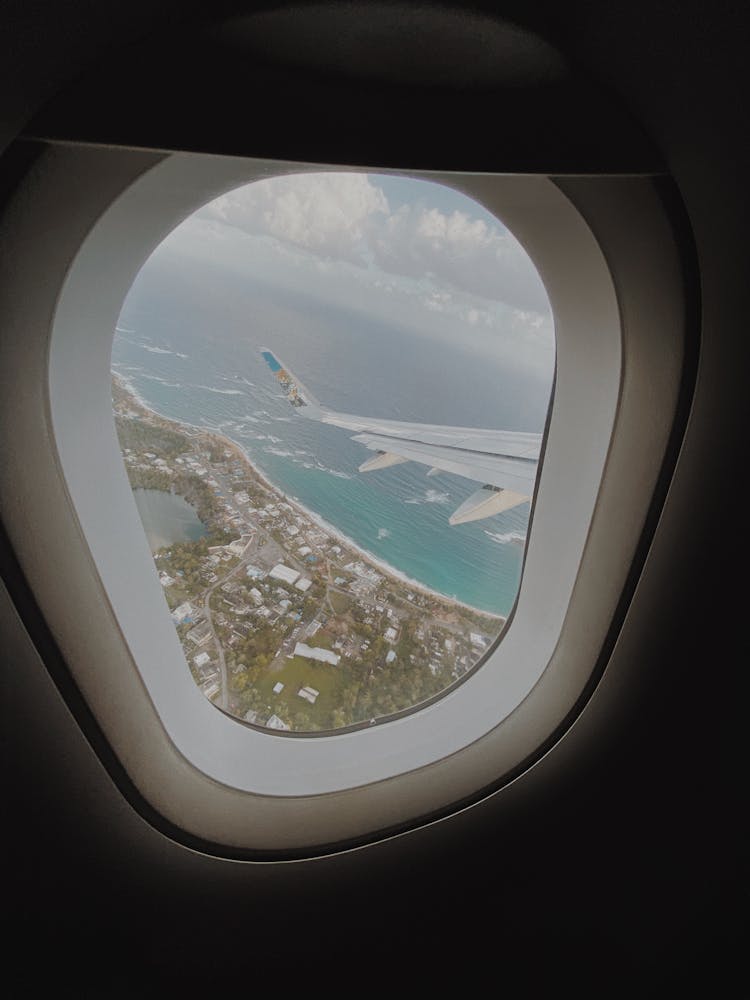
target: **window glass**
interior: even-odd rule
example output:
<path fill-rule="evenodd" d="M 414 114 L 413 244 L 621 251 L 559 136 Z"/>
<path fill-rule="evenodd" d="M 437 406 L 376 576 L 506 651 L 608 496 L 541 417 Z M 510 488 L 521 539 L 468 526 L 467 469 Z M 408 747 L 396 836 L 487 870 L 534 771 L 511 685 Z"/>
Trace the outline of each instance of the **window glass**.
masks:
<path fill-rule="evenodd" d="M 125 464 L 188 668 L 207 697 L 226 711 L 259 727 L 304 732 L 335 730 L 413 708 L 447 690 L 478 665 L 500 635 L 518 592 L 541 436 L 555 368 L 551 310 L 541 281 L 527 254 L 499 220 L 455 189 L 413 178 L 355 173 L 304 173 L 255 182 L 212 201 L 174 230 L 145 264 L 125 301 L 114 337 L 112 366 L 114 415 Z"/>

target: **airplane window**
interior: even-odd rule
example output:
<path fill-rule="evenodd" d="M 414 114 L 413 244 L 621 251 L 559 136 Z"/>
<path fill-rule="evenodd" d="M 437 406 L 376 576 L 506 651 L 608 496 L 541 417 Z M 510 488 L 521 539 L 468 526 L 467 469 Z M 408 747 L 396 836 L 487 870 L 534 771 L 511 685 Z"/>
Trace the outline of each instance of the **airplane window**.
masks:
<path fill-rule="evenodd" d="M 315 164 L 73 146 L 46 149 L 5 216 L 4 232 L 19 254 L 4 285 L 0 367 L 15 374 L 5 385 L 0 497 L 11 543 L 47 624 L 81 700 L 71 705 L 94 746 L 103 737 L 114 756 L 102 760 L 139 810 L 172 836 L 206 850 L 288 858 L 355 843 L 449 812 L 496 789 L 545 751 L 585 706 L 638 577 L 682 384 L 684 312 L 680 264 L 660 185 L 650 177 L 555 177 L 467 173 L 345 171 L 350 199 L 336 203 L 336 173 Z M 336 717 L 321 675 L 343 686 L 357 668 L 345 647 L 362 628 L 356 614 L 373 616 L 361 722 Z M 433 627 L 404 645 L 431 605 L 466 634 L 465 615 L 477 615 L 470 650 Z M 317 200 L 291 191 L 292 174 L 322 187 Z M 442 665 L 464 655 L 472 666 L 456 680 Z M 244 215 L 228 216 L 241 191 L 254 193 Z M 284 630 L 253 659 L 253 638 Z M 521 239 L 539 272 L 536 276 L 504 227 Z M 269 199 L 271 179 L 289 196 Z M 543 461 L 531 446 L 544 430 Z"/>
<path fill-rule="evenodd" d="M 381 174 L 316 172 L 276 176 L 237 188 L 207 204 L 171 232 L 141 269 L 120 311 L 112 352 L 113 405 L 120 446 L 170 614 L 193 678 L 207 698 L 233 716 L 277 732 L 326 732 L 411 710 L 442 694 L 480 665 L 503 631 L 519 591 L 531 505 L 555 364 L 552 312 L 542 280 L 527 253 L 500 220 L 459 190 L 426 180 Z"/>

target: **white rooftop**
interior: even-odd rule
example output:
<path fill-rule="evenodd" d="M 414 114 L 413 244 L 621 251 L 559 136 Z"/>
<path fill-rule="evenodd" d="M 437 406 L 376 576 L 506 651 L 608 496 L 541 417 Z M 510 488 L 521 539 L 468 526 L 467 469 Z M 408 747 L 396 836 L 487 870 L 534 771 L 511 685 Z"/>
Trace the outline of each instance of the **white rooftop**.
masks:
<path fill-rule="evenodd" d="M 299 572 L 280 563 L 273 567 L 269 574 L 272 578 L 281 580 L 293 585 L 300 575 Z"/>
<path fill-rule="evenodd" d="M 305 686 L 298 691 L 298 696 L 312 704 L 314 704 L 319 694 L 317 690 L 309 686 Z"/>
<path fill-rule="evenodd" d="M 309 647 L 304 643 L 298 642 L 295 646 L 294 655 L 329 663 L 335 666 L 339 663 L 340 656 L 328 650 L 317 647 Z"/>
<path fill-rule="evenodd" d="M 294 583 L 295 588 L 303 592 L 305 592 L 309 589 L 312 584 L 312 579 L 302 577 Z"/>

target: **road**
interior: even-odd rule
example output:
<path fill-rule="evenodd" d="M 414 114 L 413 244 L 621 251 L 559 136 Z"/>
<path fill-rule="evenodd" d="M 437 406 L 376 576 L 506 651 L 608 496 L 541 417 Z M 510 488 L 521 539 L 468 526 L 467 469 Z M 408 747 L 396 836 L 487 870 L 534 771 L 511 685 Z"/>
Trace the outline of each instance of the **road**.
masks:
<path fill-rule="evenodd" d="M 240 562 L 236 565 L 224 576 L 211 585 L 206 591 L 203 597 L 203 603 L 204 613 L 211 630 L 211 635 L 217 651 L 220 675 L 220 705 L 223 709 L 228 710 L 228 682 L 225 658 L 223 647 L 215 631 L 210 603 L 210 599 L 216 589 L 226 583 L 238 570 L 246 565 L 248 561 L 245 554 L 251 547 L 255 537 L 254 533 L 240 558 Z"/>
<path fill-rule="evenodd" d="M 377 614 L 390 611 L 389 620 L 397 627 L 406 619 L 421 618 L 428 628 L 433 627 L 457 636 L 465 635 L 466 625 L 446 621 L 433 614 L 427 616 L 424 609 L 411 603 L 406 597 L 398 596 L 388 599 L 365 595 L 354 597 L 351 592 L 333 583 L 333 575 L 353 574 L 318 546 L 310 543 L 311 548 L 325 565 L 325 592 L 310 617 L 298 623 L 283 639 L 279 652 L 270 665 L 271 671 L 281 669 L 298 638 L 304 638 L 306 629 L 324 613 L 337 615 L 331 599 L 331 593 L 339 594 L 351 601 L 355 600 L 362 606 Z M 255 560 L 265 565 L 280 561 L 302 573 L 309 568 L 283 544 L 278 542 L 267 528 L 257 524 L 249 528 L 251 536 L 236 565 L 222 577 L 214 582 L 202 595 L 203 609 L 217 653 L 221 691 L 216 701 L 224 710 L 232 710 L 229 700 L 229 684 L 224 650 L 215 629 L 210 601 L 213 592 Z M 212 469 L 211 473 L 218 485 L 215 493 L 227 506 L 228 517 L 239 516 L 247 523 L 244 505 L 237 502 L 233 494 L 237 486 L 232 477 Z"/>

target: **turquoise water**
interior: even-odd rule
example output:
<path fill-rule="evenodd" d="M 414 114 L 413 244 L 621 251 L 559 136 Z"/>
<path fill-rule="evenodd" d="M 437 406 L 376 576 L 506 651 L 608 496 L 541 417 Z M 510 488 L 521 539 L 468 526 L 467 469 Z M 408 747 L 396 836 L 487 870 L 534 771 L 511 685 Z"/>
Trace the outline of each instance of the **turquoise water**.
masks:
<path fill-rule="evenodd" d="M 240 288 L 222 289 L 223 275 L 201 273 L 191 285 L 181 276 L 156 271 L 138 280 L 122 312 L 113 348 L 113 367 L 149 405 L 169 418 L 216 429 L 242 446 L 250 458 L 284 493 L 298 500 L 357 544 L 411 579 L 484 610 L 506 615 L 511 610 L 519 586 L 529 510 L 528 504 L 483 521 L 451 527 L 447 518 L 479 484 L 445 473 L 427 478 L 426 467 L 411 462 L 365 475 L 356 470 L 370 454 L 348 431 L 304 419 L 286 402 L 260 354 L 261 346 L 276 351 L 323 403 L 344 412 L 457 425 L 540 431 L 547 403 L 533 403 L 529 387 L 511 380 L 501 366 L 471 365 L 461 344 L 426 348 L 423 338 L 410 338 L 408 331 L 369 322 L 366 317 L 327 312 L 317 303 L 295 302 L 292 295 L 276 296 L 245 281 Z"/>

